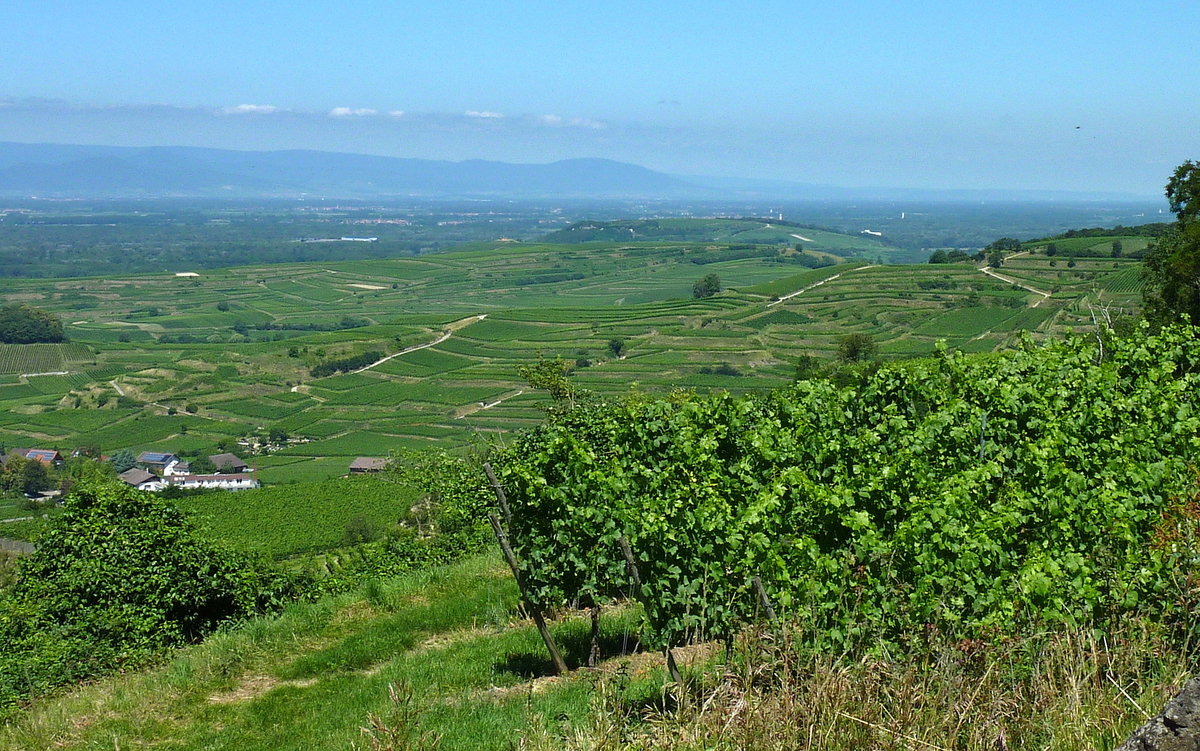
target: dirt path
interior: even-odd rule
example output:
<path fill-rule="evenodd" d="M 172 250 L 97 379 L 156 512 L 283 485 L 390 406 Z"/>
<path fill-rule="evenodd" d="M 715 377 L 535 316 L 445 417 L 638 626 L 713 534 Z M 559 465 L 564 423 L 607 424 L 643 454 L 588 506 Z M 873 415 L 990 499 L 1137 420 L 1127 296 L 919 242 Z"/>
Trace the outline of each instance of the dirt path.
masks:
<path fill-rule="evenodd" d="M 351 371 L 352 374 L 357 374 L 371 369 L 399 356 L 415 351 L 435 346 L 447 340 L 455 332 L 474 322 L 481 321 L 488 317 L 485 313 L 463 319 L 450 323 L 442 335 L 437 339 L 427 343 L 411 346 L 391 355 L 386 356 L 357 370 Z"/>
<path fill-rule="evenodd" d="M 1017 286 L 1030 292 L 1040 295 L 1042 297 L 1030 307 L 1037 307 L 1043 302 L 1051 297 L 1051 293 L 1046 292 L 1035 288 L 1011 278 L 1004 276 L 993 271 L 989 268 L 986 267 L 978 269 L 983 273 L 1006 283 Z"/>
<path fill-rule="evenodd" d="M 879 264 L 872 264 L 862 266 L 830 276 L 789 294 L 782 296 L 778 299 L 770 302 L 766 305 L 769 307 L 779 304 L 812 289 L 839 278 L 845 274 L 876 267 Z"/>
<path fill-rule="evenodd" d="M 474 405 L 468 407 L 460 414 L 456 415 L 456 419 L 460 419 L 478 412 L 495 407 L 510 399 L 517 397 L 525 392 L 522 390 L 518 390 L 513 393 L 500 397 L 496 401 L 484 404 Z"/>

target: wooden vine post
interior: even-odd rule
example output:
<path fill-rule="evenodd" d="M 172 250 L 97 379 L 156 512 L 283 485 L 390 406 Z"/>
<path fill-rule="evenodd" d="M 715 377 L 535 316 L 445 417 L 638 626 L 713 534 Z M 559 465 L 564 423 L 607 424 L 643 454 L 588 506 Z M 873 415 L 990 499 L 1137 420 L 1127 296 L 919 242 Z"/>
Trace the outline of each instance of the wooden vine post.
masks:
<path fill-rule="evenodd" d="M 504 520 L 505 524 L 510 525 L 512 520 L 510 507 L 508 505 L 506 493 L 496 477 L 490 463 L 486 462 L 482 465 L 487 478 L 495 495 L 500 508 L 504 516 Z"/>
<path fill-rule="evenodd" d="M 642 584 L 630 544 L 625 536 L 621 535 L 617 540 L 622 550 L 627 566 L 627 570 L 633 581 L 635 587 L 641 591 Z M 673 681 L 682 686 L 683 680 L 671 650 L 669 646 L 664 648 L 668 670 Z"/>
<path fill-rule="evenodd" d="M 770 601 L 760 576 L 756 575 L 752 578 L 753 586 L 763 607 L 765 612 L 772 624 L 778 624 L 778 619 L 776 613 Z"/>
<path fill-rule="evenodd" d="M 532 601 L 526 590 L 517 560 L 510 546 L 497 514 L 489 513 L 489 518 L 502 551 L 517 583 L 526 610 L 530 613 L 551 657 L 556 673 L 561 675 L 569 672 L 564 660 L 548 628 L 541 612 Z"/>
<path fill-rule="evenodd" d="M 518 587 L 524 607 L 533 619 L 550 655 L 556 673 L 562 675 L 569 671 L 540 610 L 528 595 L 518 562 L 513 552 L 499 518 L 493 513 L 489 513 L 489 519 L 503 554 L 511 570 Z M 511 512 L 505 493 L 489 463 L 484 463 L 483 468 L 507 523 L 511 523 Z"/>

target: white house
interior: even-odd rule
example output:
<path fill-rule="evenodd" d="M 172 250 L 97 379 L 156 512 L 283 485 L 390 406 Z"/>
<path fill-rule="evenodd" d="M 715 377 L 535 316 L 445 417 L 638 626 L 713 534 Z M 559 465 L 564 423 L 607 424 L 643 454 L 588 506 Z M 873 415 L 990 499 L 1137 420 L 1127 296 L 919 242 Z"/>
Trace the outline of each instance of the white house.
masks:
<path fill-rule="evenodd" d="M 140 468 L 135 467 L 119 474 L 118 477 L 127 484 L 137 489 L 153 492 L 157 492 L 162 490 L 167 486 L 168 481 Z"/>
<path fill-rule="evenodd" d="M 181 475 L 168 478 L 168 482 L 174 486 L 184 488 L 200 488 L 234 490 L 241 490 L 259 488 L 261 484 L 258 480 L 247 474 L 217 474 L 215 475 Z"/>

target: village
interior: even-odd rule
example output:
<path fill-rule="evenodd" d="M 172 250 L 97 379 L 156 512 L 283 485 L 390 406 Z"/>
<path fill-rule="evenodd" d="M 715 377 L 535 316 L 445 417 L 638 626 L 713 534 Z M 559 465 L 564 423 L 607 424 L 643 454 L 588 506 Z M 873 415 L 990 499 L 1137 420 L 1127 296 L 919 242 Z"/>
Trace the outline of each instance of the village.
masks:
<path fill-rule="evenodd" d="M 58 449 L 35 448 L 14 448 L 6 452 L 0 451 L 0 475 L 3 479 L 2 489 L 10 493 L 23 495 L 27 500 L 58 504 L 63 494 L 63 485 L 71 480 L 65 469 L 69 460 L 90 460 L 111 465 L 122 482 L 138 490 L 160 492 L 168 489 L 240 491 L 261 488 L 263 483 L 255 476 L 255 469 L 235 453 L 227 452 L 190 459 L 173 453 L 156 451 L 143 451 L 135 456 L 128 450 L 117 451 L 112 457 L 89 455 L 86 450 L 78 449 L 65 457 Z M 347 465 L 347 475 L 376 473 L 386 469 L 389 459 L 382 457 L 357 457 Z M 208 471 L 198 472 L 192 470 L 201 468 Z"/>

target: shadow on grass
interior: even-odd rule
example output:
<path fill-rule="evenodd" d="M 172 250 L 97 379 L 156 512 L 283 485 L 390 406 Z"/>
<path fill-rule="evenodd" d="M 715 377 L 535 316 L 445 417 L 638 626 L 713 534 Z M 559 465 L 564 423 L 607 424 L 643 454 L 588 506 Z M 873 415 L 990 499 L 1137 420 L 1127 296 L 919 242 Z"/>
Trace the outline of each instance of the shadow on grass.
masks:
<path fill-rule="evenodd" d="M 508 653 L 499 659 L 494 665 L 495 671 L 510 674 L 527 679 L 554 675 L 553 664 L 547 652 L 543 649 L 535 652 L 524 651 Z M 590 631 L 585 630 L 574 630 L 555 634 L 555 640 L 569 669 L 573 670 L 585 666 L 591 647 Z M 639 640 L 631 635 L 627 637 L 622 634 L 602 634 L 599 641 L 601 660 L 642 652 Z"/>

